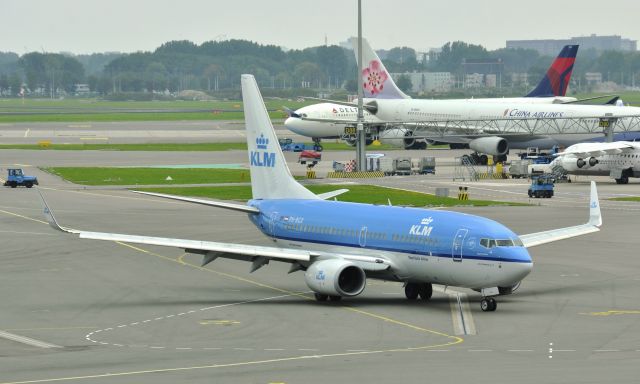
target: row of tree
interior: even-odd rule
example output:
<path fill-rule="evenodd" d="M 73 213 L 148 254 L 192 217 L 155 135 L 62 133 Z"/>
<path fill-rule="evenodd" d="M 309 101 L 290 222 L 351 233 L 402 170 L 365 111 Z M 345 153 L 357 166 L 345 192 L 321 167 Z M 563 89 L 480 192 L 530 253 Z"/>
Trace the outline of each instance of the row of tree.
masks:
<path fill-rule="evenodd" d="M 31 92 L 38 90 L 41 94 L 54 94 L 60 89 L 73 94 L 76 84 L 87 83 L 91 91 L 101 94 L 132 92 L 175 92 L 192 89 L 214 92 L 227 89 L 238 89 L 240 73 L 254 73 L 262 88 L 298 89 L 302 88 L 323 89 L 347 88 L 349 92 L 354 92 L 356 69 L 353 53 L 339 46 L 324 46 L 288 51 L 273 45 L 263 45 L 243 40 L 208 41 L 199 45 L 189 41 L 173 41 L 164 44 L 152 52 L 138 52 L 129 54 L 103 53 L 76 56 L 65 54 L 31 52 L 22 56 L 0 52 L 0 94 L 7 95 L 9 89 L 14 96 L 24 87 Z M 429 60 L 419 60 L 414 48 L 398 47 L 385 52 L 384 63 L 391 72 L 434 71 L 450 72 L 457 76 L 466 71 L 463 63 L 476 60 L 501 59 L 503 85 L 509 85 L 509 73 L 528 73 L 532 79 L 541 77 L 551 61 L 549 57 L 540 56 L 536 51 L 519 49 L 501 49 L 490 51 L 481 46 L 458 42 L 446 43 L 439 54 Z M 594 51 L 579 51 L 573 77 L 578 80 L 587 72 L 602 72 L 604 79 L 631 85 L 636 73 L 640 74 L 640 52 L 607 52 L 601 55 Z"/>

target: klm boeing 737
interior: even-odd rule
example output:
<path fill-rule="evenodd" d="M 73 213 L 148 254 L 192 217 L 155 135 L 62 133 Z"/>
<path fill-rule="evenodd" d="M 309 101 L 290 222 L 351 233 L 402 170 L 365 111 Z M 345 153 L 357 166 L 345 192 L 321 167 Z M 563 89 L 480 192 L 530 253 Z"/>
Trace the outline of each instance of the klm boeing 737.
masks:
<path fill-rule="evenodd" d="M 502 224 L 483 217 L 448 211 L 342 202 L 327 200 L 348 190 L 341 190 L 315 195 L 294 179 L 287 166 L 253 75 L 243 75 L 241 80 L 246 126 L 253 199 L 245 205 L 145 192 L 137 193 L 234 210 L 247 214 L 250 221 L 266 236 L 274 241 L 275 246 L 263 246 L 81 231 L 60 226 L 43 198 L 44 212 L 52 228 L 77 235 L 81 238 L 175 247 L 191 253 L 203 255 L 203 266 L 220 257 L 252 262 L 251 273 L 272 261 L 290 263 L 290 272 L 304 271 L 304 279 L 318 301 L 334 300 L 360 295 L 364 290 L 368 278 L 402 282 L 407 299 L 431 299 L 433 284 L 470 288 L 482 293 L 481 307 L 482 311 L 495 311 L 496 305 L 495 296 L 512 293 L 531 271 L 534 264 L 526 248 L 598 231 L 602 223 L 595 184 L 591 185 L 589 220 L 585 224 L 519 236 Z"/>

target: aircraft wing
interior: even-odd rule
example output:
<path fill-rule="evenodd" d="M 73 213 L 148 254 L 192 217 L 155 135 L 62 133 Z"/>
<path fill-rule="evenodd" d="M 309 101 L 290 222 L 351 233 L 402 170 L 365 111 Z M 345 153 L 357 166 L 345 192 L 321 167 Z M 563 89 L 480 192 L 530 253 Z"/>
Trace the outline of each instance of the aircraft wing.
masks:
<path fill-rule="evenodd" d="M 602 224 L 602 217 L 597 193 L 596 184 L 592 180 L 591 184 L 589 212 L 589 221 L 585 224 L 563 228 L 529 234 L 521 235 L 519 237 L 527 248 L 552 242 L 569 238 L 588 234 L 599 231 Z"/>
<path fill-rule="evenodd" d="M 380 271 L 393 267 L 389 260 L 377 257 L 333 253 L 327 252 L 252 245 L 169 238 L 86 231 L 64 227 L 59 224 L 39 190 L 44 208 L 44 214 L 50 226 L 59 231 L 72 234 L 77 234 L 82 239 L 104 240 L 110 241 L 171 247 L 182 249 L 190 253 L 203 254 L 203 266 L 219 257 L 253 262 L 251 272 L 266 264 L 271 260 L 293 263 L 305 267 L 317 260 L 336 258 L 348 260 L 358 265 L 366 271 Z"/>
<path fill-rule="evenodd" d="M 569 147 L 558 156 L 573 155 L 580 157 L 601 156 L 607 154 L 612 154 L 619 153 L 625 150 L 634 148 L 633 144 L 629 142 L 617 141 L 619 142 L 591 143 L 581 143 Z"/>
<path fill-rule="evenodd" d="M 135 193 L 140 194 L 164 198 L 193 203 L 211 206 L 233 210 L 250 213 L 258 213 L 260 212 L 257 208 L 245 205 L 225 202 L 219 202 L 210 200 L 193 198 L 186 197 L 166 194 L 138 191 L 130 191 Z"/>

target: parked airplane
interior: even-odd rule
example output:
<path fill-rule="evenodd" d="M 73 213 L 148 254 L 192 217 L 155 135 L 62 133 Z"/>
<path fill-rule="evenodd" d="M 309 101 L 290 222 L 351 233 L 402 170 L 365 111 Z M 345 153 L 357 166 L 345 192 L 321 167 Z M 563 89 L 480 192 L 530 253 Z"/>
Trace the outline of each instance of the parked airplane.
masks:
<path fill-rule="evenodd" d="M 416 139 L 424 138 L 430 141 L 445 142 L 457 147 L 467 145 L 477 152 L 504 157 L 509 149 L 523 149 L 534 146 L 551 149 L 554 145 L 566 146 L 601 135 L 602 130 L 599 126 L 599 117 L 633 116 L 622 129 L 637 127 L 640 122 L 640 107 L 615 107 L 611 105 L 576 105 L 573 100 L 563 100 L 552 97 L 541 97 L 441 100 L 411 99 L 399 89 L 378 57 L 368 44 L 364 44 L 363 59 L 368 64 L 362 75 L 365 93 L 365 108 L 369 114 L 365 120 L 383 142 L 408 148 L 421 148 Z M 324 131 L 327 138 L 339 136 L 344 127 L 353 127 L 356 122 L 356 108 L 348 102 L 341 106 L 345 112 L 337 116 L 336 104 L 321 103 L 302 108 L 285 121 L 285 125 L 293 131 L 302 135 L 314 137 Z M 560 57 L 554 63 L 536 90 L 544 89 L 547 84 L 556 84 L 555 90 L 566 91 L 566 83 L 552 81 L 559 78 L 568 81 L 574 59 Z"/>
<path fill-rule="evenodd" d="M 601 143 L 581 143 L 570 146 L 564 151 L 558 154 L 558 157 L 549 164 L 548 171 L 560 165 L 562 173 L 580 175 L 607 175 L 616 180 L 617 184 L 627 184 L 629 181 L 629 177 L 640 177 L 640 142 L 620 141 L 615 142 Z"/>
<path fill-rule="evenodd" d="M 360 295 L 365 288 L 367 277 L 405 283 L 405 294 L 408 299 L 431 299 L 433 284 L 471 288 L 482 293 L 481 307 L 482 311 L 495 311 L 496 305 L 495 296 L 512 293 L 530 272 L 534 264 L 526 248 L 598 231 L 602 221 L 595 183 L 591 185 L 589 220 L 586 224 L 518 236 L 500 223 L 482 217 L 448 211 L 340 202 L 327 199 L 348 191 L 342 190 L 316 195 L 294 180 L 288 168 L 253 75 L 243 75 L 241 80 L 244 105 L 253 199 L 245 205 L 145 192 L 137 193 L 234 210 L 247 214 L 251 222 L 265 235 L 274 241 L 274 247 L 83 231 L 61 227 L 43 198 L 44 212 L 51 226 L 60 231 L 76 234 L 81 238 L 176 247 L 191 253 L 203 255 L 203 266 L 219 257 L 250 261 L 252 272 L 272 261 L 291 263 L 290 273 L 303 269 L 305 281 L 318 301 L 335 300 Z"/>
<path fill-rule="evenodd" d="M 334 138 L 349 137 L 345 133 L 345 124 L 357 118 L 357 107 L 333 103 L 319 103 L 292 111 L 288 110 L 289 117 L 285 122 L 285 126 L 292 131 L 303 136 L 312 137 L 317 144 L 324 138 Z M 506 102 L 539 103 L 546 104 L 572 102 L 578 99 L 571 97 L 565 97 L 579 45 L 568 45 L 563 48 L 558 56 L 553 62 L 536 88 L 524 97 L 508 98 L 483 98 L 463 99 L 470 102 Z M 410 97 L 402 92 L 392 80 L 384 65 L 367 41 L 363 38 L 363 47 L 364 61 L 370 65 L 363 72 L 365 98 L 380 98 L 409 99 Z M 365 120 L 369 125 L 377 128 L 379 138 L 384 144 L 402 145 L 406 148 L 425 149 L 427 144 L 411 138 L 411 131 L 407 129 L 386 129 L 384 122 L 365 110 Z M 351 42 L 357 57 L 357 40 L 352 38 Z M 301 118 L 333 120 L 328 122 L 307 120 Z M 354 145 L 356 141 L 352 139 L 347 141 Z"/>

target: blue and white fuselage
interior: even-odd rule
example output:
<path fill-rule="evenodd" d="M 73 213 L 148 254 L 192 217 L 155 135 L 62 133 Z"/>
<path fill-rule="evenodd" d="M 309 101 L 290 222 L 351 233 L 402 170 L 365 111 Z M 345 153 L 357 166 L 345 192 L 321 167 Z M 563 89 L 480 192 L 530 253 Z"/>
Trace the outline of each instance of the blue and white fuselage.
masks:
<path fill-rule="evenodd" d="M 393 265 L 393 269 L 366 274 L 371 277 L 378 277 L 390 280 L 421 282 L 476 288 L 495 286 L 512 286 L 524 278 L 533 269 L 531 257 L 516 234 L 501 224 L 486 218 L 456 212 L 388 206 L 380 206 L 319 200 L 278 199 L 274 200 L 253 200 L 248 204 L 259 209 L 260 215 L 250 215 L 252 222 L 267 236 L 272 237 L 282 248 L 296 248 L 344 254 L 363 255 L 385 259 Z"/>

